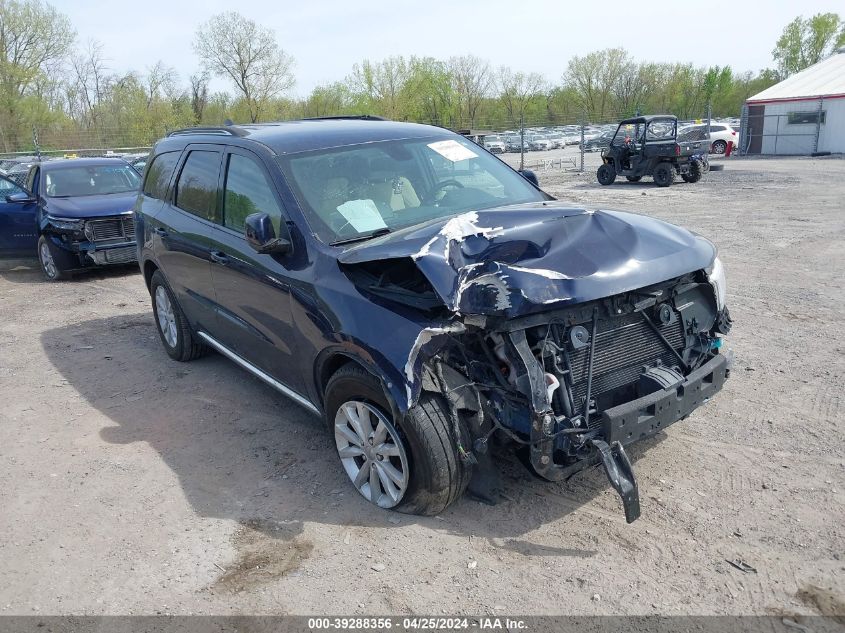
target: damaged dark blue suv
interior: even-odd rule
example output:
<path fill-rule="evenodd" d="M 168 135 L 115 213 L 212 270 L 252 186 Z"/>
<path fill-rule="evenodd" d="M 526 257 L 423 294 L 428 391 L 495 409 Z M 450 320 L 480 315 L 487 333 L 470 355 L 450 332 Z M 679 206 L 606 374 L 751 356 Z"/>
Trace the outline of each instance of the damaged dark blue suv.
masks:
<path fill-rule="evenodd" d="M 190 129 L 173 133 L 155 145 L 136 206 L 139 258 L 162 342 L 170 357 L 186 362 L 213 348 L 325 420 L 335 440 L 342 467 L 363 496 L 378 506 L 422 514 L 437 514 L 466 491 L 495 501 L 497 481 L 492 444 L 514 446 L 538 475 L 553 481 L 600 463 L 622 499 L 628 521 L 639 516 L 638 490 L 624 446 L 656 433 L 684 417 L 720 390 L 729 372 L 729 357 L 719 349 L 730 327 L 723 268 L 710 241 L 675 226 L 636 214 L 573 207 L 540 191 L 530 173 L 520 174 L 469 140 L 439 128 L 356 116 L 269 124 Z"/>

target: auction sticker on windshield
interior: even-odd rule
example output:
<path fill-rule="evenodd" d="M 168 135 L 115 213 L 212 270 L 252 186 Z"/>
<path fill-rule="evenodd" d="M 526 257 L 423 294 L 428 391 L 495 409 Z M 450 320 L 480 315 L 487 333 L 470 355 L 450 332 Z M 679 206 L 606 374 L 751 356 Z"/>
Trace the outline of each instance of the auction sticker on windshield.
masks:
<path fill-rule="evenodd" d="M 371 231 L 387 227 L 373 200 L 369 199 L 349 200 L 336 208 L 355 230 L 361 232 Z"/>
<path fill-rule="evenodd" d="M 451 162 L 456 162 L 478 157 L 478 155 L 454 140 L 446 140 L 428 144 L 427 146 Z"/>

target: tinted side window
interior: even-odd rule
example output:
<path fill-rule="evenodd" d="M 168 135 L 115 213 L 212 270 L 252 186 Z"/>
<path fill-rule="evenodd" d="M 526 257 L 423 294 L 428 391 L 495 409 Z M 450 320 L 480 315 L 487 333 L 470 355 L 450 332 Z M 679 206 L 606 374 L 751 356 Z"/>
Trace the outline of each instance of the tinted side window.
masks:
<path fill-rule="evenodd" d="M 2 177 L 0 177 L 0 199 L 5 200 L 5 197 L 16 194 L 25 193 L 25 192 L 22 188 L 12 181 Z"/>
<path fill-rule="evenodd" d="M 198 216 L 215 222 L 220 221 L 216 216 L 218 178 L 219 174 L 220 153 L 211 151 L 191 151 L 183 167 L 176 185 L 175 203 L 178 208 Z"/>
<path fill-rule="evenodd" d="M 711 132 L 721 132 L 726 131 L 726 130 L 725 126 L 711 126 Z"/>
<path fill-rule="evenodd" d="M 143 190 L 144 195 L 156 199 L 163 199 L 166 195 L 169 182 L 181 152 L 174 151 L 159 154 L 154 158 L 149 170 L 147 172 Z"/>
<path fill-rule="evenodd" d="M 253 159 L 237 154 L 230 154 L 227 169 L 224 202 L 224 225 L 235 230 L 242 231 L 244 227 L 244 221 L 247 216 L 254 213 L 265 213 L 269 215 L 278 236 L 282 212 L 273 193 L 272 187 L 268 181 L 264 168 Z"/>

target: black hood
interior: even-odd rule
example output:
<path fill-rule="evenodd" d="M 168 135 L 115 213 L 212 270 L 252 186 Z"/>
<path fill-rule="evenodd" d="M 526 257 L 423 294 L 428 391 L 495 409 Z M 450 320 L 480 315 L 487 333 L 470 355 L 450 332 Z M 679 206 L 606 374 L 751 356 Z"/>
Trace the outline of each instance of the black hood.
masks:
<path fill-rule="evenodd" d="M 135 191 L 122 193 L 99 195 L 78 196 L 65 198 L 47 197 L 47 212 L 51 215 L 70 218 L 88 218 L 118 215 L 132 210 L 139 194 Z"/>
<path fill-rule="evenodd" d="M 564 207 L 551 202 L 469 212 L 433 223 L 412 227 L 368 241 L 344 251 L 338 259 L 344 265 L 410 257 L 448 308 L 456 312 L 514 317 L 605 297 L 657 283 L 709 266 L 715 257 L 715 247 L 707 240 L 677 226 L 645 216 L 623 212 Z"/>

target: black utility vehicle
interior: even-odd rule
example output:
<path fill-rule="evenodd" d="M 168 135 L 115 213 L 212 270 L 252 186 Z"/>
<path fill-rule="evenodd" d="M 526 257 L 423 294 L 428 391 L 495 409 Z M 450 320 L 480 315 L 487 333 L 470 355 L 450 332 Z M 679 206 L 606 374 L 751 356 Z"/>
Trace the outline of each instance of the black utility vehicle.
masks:
<path fill-rule="evenodd" d="M 707 168 L 707 141 L 677 140 L 677 118 L 668 114 L 636 117 L 621 121 L 614 136 L 609 145 L 602 153 L 603 164 L 597 170 L 597 179 L 601 185 L 611 185 L 618 176 L 625 176 L 630 182 L 637 182 L 644 176 L 652 176 L 656 185 L 663 187 L 670 186 L 678 173 L 686 183 L 698 182 Z"/>
<path fill-rule="evenodd" d="M 341 465 L 358 491 L 373 504 L 406 512 L 437 514 L 466 490 L 492 501 L 497 494 L 494 444 L 517 449 L 537 475 L 558 482 L 591 465 L 602 464 L 623 501 L 628 521 L 640 514 L 636 483 L 624 446 L 657 433 L 690 413 L 721 389 L 729 369 L 729 356 L 719 350 L 731 323 L 725 303 L 725 276 L 714 246 L 708 240 L 665 222 L 632 213 L 587 209 L 555 200 L 540 190 L 532 173 L 520 174 L 467 139 L 437 127 L 352 117 L 186 130 L 172 134 L 154 147 L 136 206 L 139 257 L 162 344 L 173 360 L 188 361 L 213 348 L 322 419 L 334 438 Z"/>

